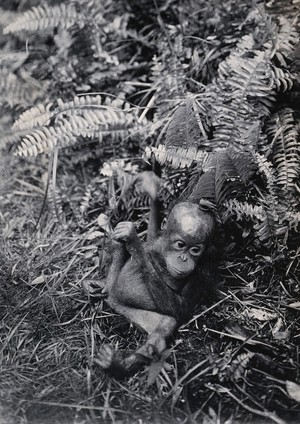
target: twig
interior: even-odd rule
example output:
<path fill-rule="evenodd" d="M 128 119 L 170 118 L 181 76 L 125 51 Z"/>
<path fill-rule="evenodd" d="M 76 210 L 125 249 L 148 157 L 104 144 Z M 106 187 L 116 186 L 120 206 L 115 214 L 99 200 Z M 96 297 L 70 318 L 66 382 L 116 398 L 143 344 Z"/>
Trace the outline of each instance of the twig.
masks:
<path fill-rule="evenodd" d="M 153 105 L 156 99 L 156 95 L 154 93 L 153 95 L 149 101 L 140 117 L 138 119 L 138 123 L 141 123 L 144 118 L 149 110 Z"/>
<path fill-rule="evenodd" d="M 32 404 L 38 404 L 52 406 L 70 408 L 75 408 L 78 410 L 82 409 L 86 410 L 90 410 L 107 411 L 108 408 L 106 407 L 92 406 L 77 404 L 62 403 L 56 402 L 41 401 L 29 400 L 23 399 L 23 402 L 26 402 Z M 115 412 L 126 413 L 126 411 L 121 409 L 111 408 L 109 408 L 109 410 Z"/>
<path fill-rule="evenodd" d="M 243 336 L 238 335 L 234 335 L 229 333 L 222 332 L 208 328 L 206 326 L 206 331 L 208 331 L 224 336 L 238 340 L 239 340 L 245 343 L 245 344 L 254 345 L 258 345 L 267 347 L 274 350 L 276 348 L 266 343 L 251 339 L 252 338 L 247 338 Z"/>

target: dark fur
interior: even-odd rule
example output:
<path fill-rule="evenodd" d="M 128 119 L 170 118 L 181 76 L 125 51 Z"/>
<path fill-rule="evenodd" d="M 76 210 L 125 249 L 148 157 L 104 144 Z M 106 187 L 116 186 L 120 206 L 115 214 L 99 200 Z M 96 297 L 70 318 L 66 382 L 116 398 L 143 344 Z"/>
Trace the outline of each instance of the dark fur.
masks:
<path fill-rule="evenodd" d="M 113 262 L 108 277 L 107 288 L 109 293 L 108 302 L 114 309 L 144 330 L 150 334 L 147 342 L 133 355 L 127 358 L 122 362 L 117 361 L 114 354 L 109 347 L 105 346 L 100 352 L 96 361 L 100 366 L 119 378 L 132 373 L 144 363 L 152 359 L 156 354 L 160 355 L 166 346 L 167 340 L 173 333 L 175 329 L 189 318 L 197 304 L 206 302 L 213 292 L 216 272 L 215 267 L 215 260 L 212 256 L 213 241 L 215 226 L 215 220 L 212 213 L 202 211 L 191 204 L 183 203 L 176 207 L 176 212 L 171 212 L 164 230 L 158 236 L 158 222 L 154 222 L 158 215 L 156 198 L 152 198 L 149 228 L 151 232 L 148 236 L 147 242 L 143 245 L 138 238 L 131 223 L 122 223 L 115 229 Z M 183 277 L 169 270 L 166 259 L 172 255 L 178 263 L 178 267 L 191 263 L 193 267 L 192 271 Z M 173 245 L 172 234 L 179 234 L 183 240 L 187 240 L 186 247 L 178 251 Z M 196 241 L 195 248 L 206 246 L 200 256 L 195 256 L 191 252 Z M 188 222 L 187 233 L 182 230 L 184 227 L 180 220 L 181 215 L 183 222 Z"/>

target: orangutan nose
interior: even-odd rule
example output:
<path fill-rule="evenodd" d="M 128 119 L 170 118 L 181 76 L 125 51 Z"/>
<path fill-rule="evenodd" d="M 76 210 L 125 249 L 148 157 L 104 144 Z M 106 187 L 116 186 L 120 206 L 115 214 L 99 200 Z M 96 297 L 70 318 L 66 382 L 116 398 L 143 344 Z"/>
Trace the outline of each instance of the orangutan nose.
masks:
<path fill-rule="evenodd" d="M 188 259 L 186 254 L 182 254 L 178 257 L 184 262 L 188 261 L 186 260 Z"/>

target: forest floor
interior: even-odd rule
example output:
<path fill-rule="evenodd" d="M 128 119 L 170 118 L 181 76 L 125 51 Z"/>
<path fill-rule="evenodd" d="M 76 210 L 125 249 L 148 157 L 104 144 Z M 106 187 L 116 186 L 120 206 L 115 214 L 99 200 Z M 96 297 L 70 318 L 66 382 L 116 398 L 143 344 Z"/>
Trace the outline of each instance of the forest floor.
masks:
<path fill-rule="evenodd" d="M 128 380 L 119 382 L 106 376 L 93 362 L 102 343 L 108 343 L 124 352 L 135 351 L 145 336 L 106 305 L 104 296 L 90 299 L 82 289 L 82 281 L 97 281 L 104 277 L 104 270 L 108 256 L 104 248 L 105 239 L 93 237 L 97 222 L 92 220 L 85 232 L 69 225 L 57 224 L 50 213 L 45 213 L 38 229 L 33 228 L 43 200 L 43 190 L 38 188 L 40 177 L 33 175 L 30 162 L 20 167 L 20 160 L 6 155 L 1 160 L 1 254 L 0 258 L 1 280 L 0 294 L 1 298 L 1 372 L 0 395 L 2 410 L 2 423 L 58 424 L 119 423 L 258 423 L 296 423 L 300 421 L 299 350 L 300 307 L 299 296 L 299 249 L 295 253 L 294 259 L 287 264 L 282 253 L 277 252 L 272 256 L 250 256 L 246 246 L 240 252 L 228 253 L 221 265 L 224 282 L 220 290 L 220 296 L 208 309 L 201 306 L 192 320 L 180 328 L 162 362 L 154 363 Z M 77 190 L 84 190 L 84 179 L 78 170 Z"/>

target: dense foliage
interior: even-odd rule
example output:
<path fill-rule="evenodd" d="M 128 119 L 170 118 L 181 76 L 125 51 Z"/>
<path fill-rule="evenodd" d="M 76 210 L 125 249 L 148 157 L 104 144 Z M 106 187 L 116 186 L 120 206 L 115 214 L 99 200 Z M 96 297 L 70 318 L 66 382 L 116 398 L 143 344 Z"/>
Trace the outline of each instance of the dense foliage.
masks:
<path fill-rule="evenodd" d="M 226 0 L 142 1 L 50 0 L 4 1 L 0 15 L 1 37 L 0 41 L 1 175 L 0 190 L 1 268 L 1 373 L 0 396 L 6 421 L 36 423 L 51 416 L 51 422 L 69 421 L 76 423 L 125 421 L 156 422 L 236 422 L 261 418 L 279 423 L 299 418 L 299 308 L 300 145 L 299 140 L 299 0 L 259 2 Z M 162 179 L 160 196 L 165 207 L 178 198 L 203 199 L 216 211 L 226 236 L 222 270 L 224 281 L 221 300 L 209 310 L 200 309 L 195 319 L 181 329 L 164 367 L 158 362 L 126 383 L 111 382 L 92 363 L 101 342 L 107 341 L 124 349 L 134 349 L 143 336 L 110 311 L 102 297 L 91 299 L 81 289 L 82 281 L 95 281 L 104 276 L 109 258 L 107 251 L 110 226 L 122 220 L 134 220 L 142 238 L 148 220 L 148 200 L 134 189 L 134 175 L 143 169 L 159 167 Z"/>

